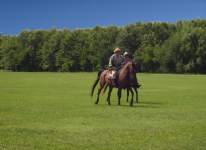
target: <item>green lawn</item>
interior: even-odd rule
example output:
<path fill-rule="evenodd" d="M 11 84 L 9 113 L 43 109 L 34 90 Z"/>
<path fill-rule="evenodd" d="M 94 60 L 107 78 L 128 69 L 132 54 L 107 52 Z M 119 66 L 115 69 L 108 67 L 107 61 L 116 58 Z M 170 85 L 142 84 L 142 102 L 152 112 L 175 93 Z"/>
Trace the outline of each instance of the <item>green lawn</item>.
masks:
<path fill-rule="evenodd" d="M 182 75 L 160 74 L 137 74 L 137 78 L 142 86 L 138 89 L 139 95 L 139 103 L 134 103 L 132 108 L 126 101 L 126 91 L 123 91 L 121 102 L 122 106 L 118 106 L 117 89 L 114 89 L 111 96 L 111 106 L 107 104 L 106 99 L 108 90 L 104 95 L 100 95 L 100 100 L 98 105 L 93 104 L 96 101 L 99 84 L 96 88 L 92 100 L 90 97 L 91 87 L 97 77 L 97 73 L 49 73 L 9 72 L 0 72 L 0 149 L 99 149 L 129 149 L 127 150 L 138 149 L 144 150 L 153 149 L 160 149 L 164 150 L 169 149 L 185 150 L 192 149 L 206 149 L 206 75 Z"/>

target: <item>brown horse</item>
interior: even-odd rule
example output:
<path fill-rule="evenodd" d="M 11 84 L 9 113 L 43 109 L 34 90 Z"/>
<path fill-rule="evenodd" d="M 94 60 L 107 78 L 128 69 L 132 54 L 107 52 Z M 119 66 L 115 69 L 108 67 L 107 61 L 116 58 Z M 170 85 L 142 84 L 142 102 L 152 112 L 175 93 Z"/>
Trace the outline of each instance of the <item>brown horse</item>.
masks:
<path fill-rule="evenodd" d="M 134 83 L 133 82 L 132 87 L 135 91 L 136 95 L 136 101 L 138 104 L 138 93 L 137 88 L 138 88 L 142 85 L 138 83 L 136 76 L 135 77 L 134 81 L 133 79 Z M 103 94 L 104 94 L 108 86 L 108 85 L 107 83 L 102 93 Z M 126 101 L 128 102 L 129 93 L 129 89 L 127 89 L 127 100 Z M 107 99 L 106 101 L 108 101 Z"/>
<path fill-rule="evenodd" d="M 141 85 L 140 83 L 139 85 L 137 78 L 135 74 L 135 77 L 133 81 L 135 82 L 132 83 L 132 87 L 135 91 L 136 95 L 136 101 L 138 104 L 138 94 L 137 87 L 138 89 Z M 108 85 L 107 83 L 102 93 L 103 94 L 104 94 L 108 86 Z M 126 101 L 128 102 L 129 93 L 129 89 L 127 89 L 127 100 Z M 138 64 L 139 63 L 135 63 L 136 65 L 137 66 Z M 108 101 L 107 99 L 106 101 Z M 138 68 L 139 67 L 137 67 L 137 68 Z M 137 71 L 138 71 L 138 70 L 137 69 Z"/>
<path fill-rule="evenodd" d="M 132 83 L 132 87 L 135 91 L 136 95 L 136 101 L 138 104 L 138 93 L 137 88 L 139 88 L 141 86 L 138 82 L 136 76 L 135 77 L 133 85 Z M 127 89 L 127 103 L 128 101 L 129 93 L 129 89 Z"/>
<path fill-rule="evenodd" d="M 129 89 L 132 94 L 132 98 L 130 104 L 131 107 L 133 104 L 133 98 L 132 83 L 135 81 L 133 81 L 135 78 L 137 69 L 136 65 L 132 62 L 128 62 L 122 69 L 120 72 L 119 76 L 117 80 L 118 96 L 118 105 L 122 105 L 120 103 L 121 94 L 121 90 L 126 88 Z M 98 104 L 99 100 L 99 95 L 101 92 L 101 91 L 105 85 L 107 83 L 109 87 L 108 98 L 107 96 L 108 104 L 109 105 L 111 105 L 110 101 L 110 97 L 112 90 L 114 87 L 111 79 L 110 78 L 110 71 L 108 70 L 103 70 L 103 69 L 98 72 L 98 76 L 93 86 L 92 87 L 91 96 L 92 98 L 93 94 L 95 88 L 99 81 L 100 81 L 100 86 L 98 90 L 98 96 L 96 101 L 95 104 Z"/>

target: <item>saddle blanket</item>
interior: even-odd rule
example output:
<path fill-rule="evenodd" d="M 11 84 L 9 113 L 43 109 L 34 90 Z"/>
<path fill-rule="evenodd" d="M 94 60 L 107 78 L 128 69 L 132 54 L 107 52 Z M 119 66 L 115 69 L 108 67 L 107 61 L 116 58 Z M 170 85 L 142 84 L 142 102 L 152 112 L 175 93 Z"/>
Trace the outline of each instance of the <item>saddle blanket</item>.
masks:
<path fill-rule="evenodd" d="M 111 79 L 112 79 L 112 77 L 110 73 L 106 75 L 106 78 Z"/>

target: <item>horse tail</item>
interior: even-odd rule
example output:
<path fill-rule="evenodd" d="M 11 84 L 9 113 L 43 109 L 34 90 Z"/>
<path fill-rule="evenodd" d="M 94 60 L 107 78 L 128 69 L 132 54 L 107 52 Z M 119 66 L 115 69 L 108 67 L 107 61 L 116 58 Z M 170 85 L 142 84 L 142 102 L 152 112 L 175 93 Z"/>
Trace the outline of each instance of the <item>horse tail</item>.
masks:
<path fill-rule="evenodd" d="M 92 98 L 94 90 L 99 81 L 101 73 L 105 70 L 104 69 L 100 69 L 102 70 L 99 70 L 97 78 L 94 83 L 92 87 L 92 90 L 90 95 L 91 97 Z"/>
<path fill-rule="evenodd" d="M 102 96 L 104 94 L 108 86 L 108 85 L 107 83 L 102 93 Z"/>

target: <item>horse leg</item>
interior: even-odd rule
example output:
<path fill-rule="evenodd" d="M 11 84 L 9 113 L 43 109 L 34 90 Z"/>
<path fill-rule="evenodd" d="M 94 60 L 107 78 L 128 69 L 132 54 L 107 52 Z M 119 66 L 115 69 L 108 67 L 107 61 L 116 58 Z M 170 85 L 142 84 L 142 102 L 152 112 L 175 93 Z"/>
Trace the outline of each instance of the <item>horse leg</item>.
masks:
<path fill-rule="evenodd" d="M 127 103 L 128 101 L 129 93 L 129 89 L 127 89 Z"/>
<path fill-rule="evenodd" d="M 108 105 L 111 105 L 110 100 L 110 98 L 113 87 L 109 87 L 108 98 L 107 96 Z"/>
<path fill-rule="evenodd" d="M 107 83 L 102 93 L 102 96 L 104 94 L 108 86 L 108 85 Z M 107 102 L 108 100 L 108 96 L 106 100 Z"/>
<path fill-rule="evenodd" d="M 130 104 L 130 106 L 133 106 L 133 95 L 134 93 L 131 87 L 130 90 L 132 94 L 132 98 Z"/>
<path fill-rule="evenodd" d="M 123 89 L 118 88 L 118 105 L 121 106 L 120 102 L 121 96 L 121 90 Z"/>
<path fill-rule="evenodd" d="M 108 85 L 107 83 L 102 93 L 102 96 L 104 94 L 108 86 Z"/>
<path fill-rule="evenodd" d="M 135 91 L 136 95 L 136 101 L 138 104 L 138 92 L 136 87 L 133 87 Z"/>
<path fill-rule="evenodd" d="M 98 90 L 98 96 L 96 101 L 95 104 L 98 104 L 99 100 L 99 94 L 100 96 L 101 91 L 103 88 L 105 84 L 104 82 L 102 85 L 100 81 L 100 88 Z"/>
<path fill-rule="evenodd" d="M 96 101 L 95 104 L 98 104 L 99 100 L 99 95 L 101 91 L 101 85 L 100 88 L 98 90 L 98 96 Z"/>

